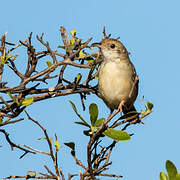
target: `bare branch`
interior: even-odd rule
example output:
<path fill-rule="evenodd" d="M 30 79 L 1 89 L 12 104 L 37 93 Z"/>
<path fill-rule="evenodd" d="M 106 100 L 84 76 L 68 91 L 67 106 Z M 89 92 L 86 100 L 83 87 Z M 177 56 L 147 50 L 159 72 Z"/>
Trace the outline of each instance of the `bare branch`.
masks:
<path fill-rule="evenodd" d="M 53 162 L 57 177 L 61 178 L 60 177 L 60 173 L 62 177 L 63 179 L 63 175 L 61 170 L 59 173 L 59 170 L 57 162 L 57 151 L 56 149 L 55 155 L 54 155 L 51 141 L 47 133 L 46 129 L 41 126 L 38 121 L 35 120 L 31 118 L 27 112 L 25 111 L 26 114 L 29 120 L 30 120 L 39 126 L 40 128 L 43 132 L 46 138 L 46 142 L 47 141 L 50 152 L 49 153 Z"/>
<path fill-rule="evenodd" d="M 14 143 L 10 140 L 9 135 L 5 130 L 1 129 L 0 128 L 0 132 L 2 132 L 5 136 L 6 139 L 10 146 L 12 151 L 13 151 L 13 148 L 17 148 L 23 151 L 24 151 L 24 153 L 20 158 L 20 159 L 26 155 L 28 153 L 37 154 L 35 152 L 27 150 L 28 149 L 23 148 L 20 146 Z"/>
<path fill-rule="evenodd" d="M 22 145 L 25 147 L 36 152 L 41 153 L 47 155 L 51 156 L 49 155 L 51 154 L 40 150 L 38 150 L 26 145 Z"/>

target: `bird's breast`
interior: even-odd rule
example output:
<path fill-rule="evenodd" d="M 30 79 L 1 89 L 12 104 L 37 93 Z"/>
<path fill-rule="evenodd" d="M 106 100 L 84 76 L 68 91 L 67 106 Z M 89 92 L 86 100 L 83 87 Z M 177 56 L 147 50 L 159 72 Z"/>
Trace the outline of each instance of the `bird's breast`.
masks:
<path fill-rule="evenodd" d="M 121 101 L 127 99 L 132 88 L 133 83 L 132 78 L 132 73 L 131 68 L 129 64 L 125 62 L 118 62 L 120 63 L 114 62 L 109 62 L 101 65 L 100 71 L 99 74 L 99 81 L 98 85 L 100 94 L 101 94 L 102 98 L 109 107 L 113 109 L 117 109 L 117 107 Z"/>

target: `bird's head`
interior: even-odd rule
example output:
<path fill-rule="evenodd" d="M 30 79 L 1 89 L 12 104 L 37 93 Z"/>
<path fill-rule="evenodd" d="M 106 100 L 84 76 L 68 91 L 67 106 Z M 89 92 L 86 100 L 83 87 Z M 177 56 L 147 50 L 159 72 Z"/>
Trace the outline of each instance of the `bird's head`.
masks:
<path fill-rule="evenodd" d="M 108 38 L 103 39 L 100 43 L 94 43 L 93 42 L 92 47 L 96 47 L 100 48 L 102 54 L 105 60 L 113 60 L 117 58 L 122 59 L 124 59 L 128 57 L 128 52 L 124 45 L 121 42 L 116 39 Z"/>

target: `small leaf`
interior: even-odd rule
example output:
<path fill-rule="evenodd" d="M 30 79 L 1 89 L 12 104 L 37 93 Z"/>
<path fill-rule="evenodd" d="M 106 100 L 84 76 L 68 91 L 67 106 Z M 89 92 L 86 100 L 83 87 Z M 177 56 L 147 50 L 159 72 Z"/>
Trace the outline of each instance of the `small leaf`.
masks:
<path fill-rule="evenodd" d="M 19 102 L 19 101 L 16 97 L 15 101 L 18 106 L 21 106 L 21 102 Z"/>
<path fill-rule="evenodd" d="M 11 54 L 7 55 L 7 57 L 5 59 L 4 56 L 1 56 L 1 65 L 4 65 L 7 61 L 9 58 L 13 57 L 13 55 L 9 55 Z"/>
<path fill-rule="evenodd" d="M 98 115 L 98 108 L 96 104 L 95 103 L 91 103 L 93 104 L 90 104 L 89 109 L 90 118 L 91 122 L 91 124 L 93 127 L 97 119 Z"/>
<path fill-rule="evenodd" d="M 14 56 L 12 55 L 9 54 L 8 56 L 7 54 L 6 61 L 10 58 Z"/>
<path fill-rule="evenodd" d="M 70 41 L 70 45 L 72 45 L 73 46 L 76 40 L 74 39 L 76 38 L 71 38 Z M 72 47 L 71 46 L 71 48 L 72 48 Z"/>
<path fill-rule="evenodd" d="M 100 127 L 102 124 L 104 120 L 105 122 L 105 118 L 101 118 L 97 120 L 96 120 L 94 124 L 95 127 Z"/>
<path fill-rule="evenodd" d="M 47 61 L 46 62 L 46 63 L 48 67 L 52 66 L 52 64 L 50 60 L 49 60 Z"/>
<path fill-rule="evenodd" d="M 141 113 L 141 114 L 143 117 L 146 113 L 146 111 L 142 110 Z"/>
<path fill-rule="evenodd" d="M 8 92 L 7 93 L 11 99 L 15 102 L 15 100 L 13 96 Z"/>
<path fill-rule="evenodd" d="M 76 78 L 76 84 L 78 85 L 80 82 L 82 77 L 81 73 L 78 73 L 77 77 Z"/>
<path fill-rule="evenodd" d="M 90 125 L 86 123 L 78 121 L 74 122 L 74 123 L 88 127 L 90 127 Z"/>
<path fill-rule="evenodd" d="M 1 58 L 1 65 L 4 65 L 5 63 L 6 62 L 4 57 L 2 55 Z"/>
<path fill-rule="evenodd" d="M 167 175 L 163 172 L 160 172 L 159 176 L 160 180 L 168 180 L 168 179 Z"/>
<path fill-rule="evenodd" d="M 65 47 L 60 45 L 56 48 L 66 49 L 65 48 Z"/>
<path fill-rule="evenodd" d="M 93 134 L 94 132 L 95 127 L 93 126 L 91 126 L 90 130 L 90 134 Z"/>
<path fill-rule="evenodd" d="M 19 106 L 21 105 L 21 104 L 18 99 L 14 98 L 9 92 L 7 93 L 9 96 L 13 101 L 14 102 Z"/>
<path fill-rule="evenodd" d="M 77 112 L 77 110 L 75 104 L 71 101 L 68 102 L 71 104 L 74 111 Z"/>
<path fill-rule="evenodd" d="M 110 128 L 102 133 L 104 134 L 104 135 L 117 141 L 130 140 L 130 136 L 127 132 L 123 131 Z"/>
<path fill-rule="evenodd" d="M 76 35 L 76 30 L 74 29 L 70 31 L 70 33 L 72 36 L 73 37 L 77 36 Z"/>
<path fill-rule="evenodd" d="M 166 169 L 168 173 L 169 179 L 170 180 L 175 180 L 177 173 L 178 173 L 176 167 L 171 161 L 167 160 L 166 163 Z"/>
<path fill-rule="evenodd" d="M 94 59 L 90 59 L 89 58 L 88 63 L 94 62 Z"/>
<path fill-rule="evenodd" d="M 79 52 L 79 57 L 82 58 L 85 56 L 85 55 L 82 50 Z"/>
<path fill-rule="evenodd" d="M 57 140 L 54 142 L 55 148 L 56 146 L 56 151 L 59 151 L 60 147 L 59 142 Z"/>
<path fill-rule="evenodd" d="M 52 136 L 51 138 L 49 138 L 50 143 L 52 144 L 53 140 Z M 39 138 L 36 140 L 46 140 L 46 138 Z"/>
<path fill-rule="evenodd" d="M 150 102 L 148 100 L 146 103 L 147 109 L 151 111 L 152 110 L 154 105 Z"/>
<path fill-rule="evenodd" d="M 67 143 L 63 143 L 70 148 L 71 148 L 71 150 L 75 151 L 75 143 L 74 142 L 71 142 Z"/>
<path fill-rule="evenodd" d="M 25 98 L 22 102 L 22 104 L 21 102 L 22 106 L 27 106 L 31 105 L 34 101 L 34 98 L 32 97 L 27 97 L 29 98 Z"/>
<path fill-rule="evenodd" d="M 90 128 L 90 126 L 83 118 L 77 111 L 75 104 L 71 101 L 68 102 L 71 104 L 71 105 L 77 116 L 81 119 L 84 124 L 86 124 L 86 126 Z"/>

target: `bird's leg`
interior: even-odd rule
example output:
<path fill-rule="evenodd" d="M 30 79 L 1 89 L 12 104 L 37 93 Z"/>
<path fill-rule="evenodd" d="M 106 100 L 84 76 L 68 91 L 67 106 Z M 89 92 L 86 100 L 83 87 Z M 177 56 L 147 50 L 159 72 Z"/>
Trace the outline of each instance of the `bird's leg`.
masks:
<path fill-rule="evenodd" d="M 122 110 L 124 103 L 125 105 L 125 101 L 123 100 L 122 100 L 119 105 L 118 108 L 121 113 L 123 112 L 123 108 Z"/>
<path fill-rule="evenodd" d="M 111 111 L 109 115 L 107 120 L 110 121 L 110 119 L 112 119 L 115 115 L 119 113 L 120 112 L 121 113 L 124 111 L 122 110 L 124 103 L 125 105 L 125 101 L 124 100 L 122 101 L 121 102 L 119 105 L 117 110 L 113 113 L 113 112 L 112 108 Z"/>

